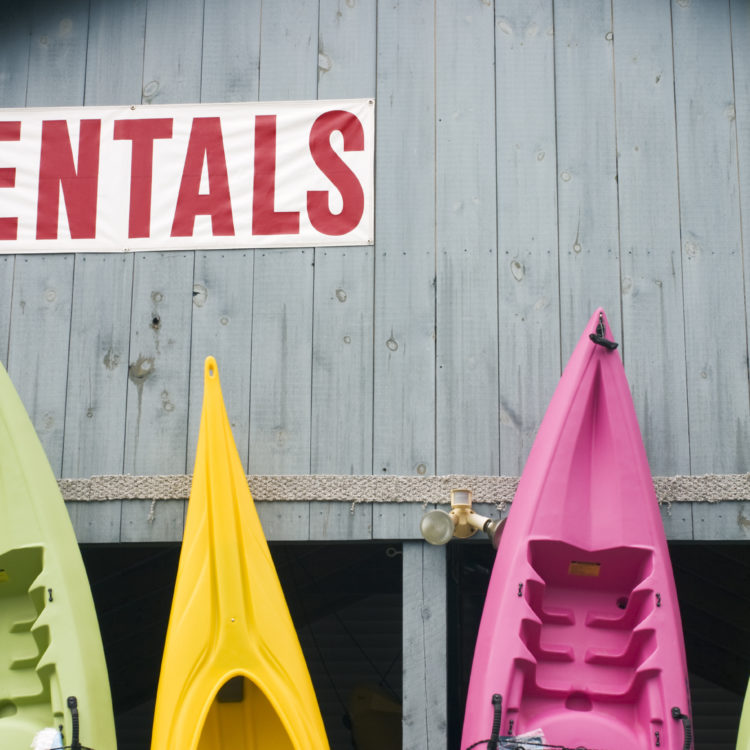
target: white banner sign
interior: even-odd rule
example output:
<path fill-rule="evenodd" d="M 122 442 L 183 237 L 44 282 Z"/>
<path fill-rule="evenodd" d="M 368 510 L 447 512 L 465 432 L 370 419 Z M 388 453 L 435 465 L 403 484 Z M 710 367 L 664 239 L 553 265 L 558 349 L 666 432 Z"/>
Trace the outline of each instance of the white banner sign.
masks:
<path fill-rule="evenodd" d="M 36 109 L 0 109 L 0 253 L 145 250 L 362 245 L 374 242 L 374 100 L 362 100 Z"/>

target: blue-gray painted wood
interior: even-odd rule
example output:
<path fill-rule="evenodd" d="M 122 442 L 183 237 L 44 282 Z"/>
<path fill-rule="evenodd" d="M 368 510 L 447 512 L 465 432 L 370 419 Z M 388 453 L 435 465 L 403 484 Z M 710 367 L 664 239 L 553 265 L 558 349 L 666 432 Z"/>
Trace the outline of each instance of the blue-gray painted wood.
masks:
<path fill-rule="evenodd" d="M 16 258 L 13 291 L 13 301 L 8 352 L 8 372 L 31 418 L 55 474 L 60 475 L 63 458 L 63 437 L 65 425 L 65 400 L 67 381 L 73 264 L 73 256 L 57 255 L 53 256 L 20 256 Z"/>
<path fill-rule="evenodd" d="M 434 31 L 434 1 L 417 0 L 410 2 L 378 4 L 378 50 L 376 124 L 378 157 L 376 163 L 376 256 L 374 334 L 375 383 L 374 390 L 373 465 L 375 474 L 435 474 L 435 236 Z"/>
<path fill-rule="evenodd" d="M 740 206 L 742 221 L 742 241 L 745 277 L 745 296 L 750 288 L 750 265 L 747 261 L 747 254 L 750 250 L 750 46 L 747 42 L 750 38 L 750 0 L 731 0 L 730 4 L 735 104 L 740 196 Z M 750 307 L 747 311 L 747 320 L 750 327 Z"/>
<path fill-rule="evenodd" d="M 423 542 L 419 529 L 420 518 L 434 505 L 423 506 L 419 503 L 351 503 L 339 501 L 262 501 L 255 504 L 266 536 L 270 541 L 303 541 L 320 542 L 343 541 L 404 541 Z M 128 500 L 67 501 L 78 539 L 83 543 L 131 543 L 180 541 L 186 500 Z M 712 502 L 679 502 L 659 505 L 667 539 L 671 541 L 744 541 L 750 539 L 750 500 Z M 490 504 L 476 504 L 475 511 L 493 519 L 507 517 L 507 509 L 502 511 Z M 450 544 L 489 544 L 487 536 L 480 532 L 468 540 L 452 540 Z"/>
<path fill-rule="evenodd" d="M 192 253 L 143 253 L 135 256 L 128 370 L 127 415 L 125 437 L 124 474 L 183 474 L 186 470 L 189 383 L 190 336 L 193 302 L 193 271 L 194 257 Z"/>
<path fill-rule="evenodd" d="M 2 11 L 2 23 L 0 23 L 0 107 L 23 107 L 26 103 L 26 93 L 32 20 L 28 11 L 28 6 L 6 3 Z"/>
<path fill-rule="evenodd" d="M 311 428 L 311 473 L 372 473 L 374 251 L 368 247 L 344 247 L 340 248 L 315 248 Z M 373 97 L 375 92 L 376 49 L 375 44 L 376 2 L 369 0 L 355 4 L 332 0 L 322 0 L 320 4 L 318 79 L 318 99 Z M 349 445 L 352 449 L 344 454 L 338 446 Z"/>
<path fill-rule="evenodd" d="M 444 474 L 462 471 L 481 475 L 499 472 L 499 425 L 497 409 L 487 407 L 498 402 L 498 330 L 495 162 L 487 158 L 495 143 L 494 100 L 486 95 L 494 86 L 494 14 L 490 3 L 438 2 L 436 16 L 436 145 L 438 174 L 436 188 L 436 320 L 438 335 L 436 345 L 436 473 Z"/>
<path fill-rule="evenodd" d="M 89 16 L 89 35 L 87 47 L 85 101 L 86 105 L 136 105 L 141 103 L 143 83 L 143 67 L 147 0 L 133 0 L 123 3 L 113 3 L 109 0 L 91 0 Z"/>
<path fill-rule="evenodd" d="M 724 336 L 722 332 L 745 320 L 737 155 L 737 138 L 732 74 L 731 35 L 728 2 L 696 0 L 688 4 L 675 2 L 672 9 L 674 36 L 675 86 L 685 311 L 686 368 L 688 391 L 691 473 L 729 473 L 746 470 L 750 464 L 750 414 L 748 409 L 747 336 Z"/>
<path fill-rule="evenodd" d="M 67 447 L 63 455 L 62 476 L 89 476 L 95 473 L 119 474 L 123 471 L 124 444 L 110 440 L 102 440 L 101 436 L 111 431 L 125 433 L 133 269 L 133 255 L 78 255 L 74 272 L 64 437 Z"/>
<path fill-rule="evenodd" d="M 11 256 L 5 256 L 0 259 L 0 360 L 7 371 L 8 361 L 8 348 L 10 327 L 14 272 L 15 264 L 15 257 Z"/>
<path fill-rule="evenodd" d="M 313 253 L 309 248 L 277 251 L 258 251 L 255 256 L 251 378 L 249 472 L 254 473 L 305 474 L 310 472 L 310 411 L 311 393 Z"/>
<path fill-rule="evenodd" d="M 254 253 L 246 250 L 234 250 L 217 253 L 196 252 L 192 304 L 192 319 L 187 470 L 193 470 L 202 409 L 204 381 L 204 365 L 207 356 L 213 356 L 217 362 L 227 412 L 238 452 L 246 467 L 249 442 L 250 368 L 252 345 L 253 277 Z"/>
<path fill-rule="evenodd" d="M 369 248 L 318 248 L 315 252 L 315 272 L 311 428 L 311 473 L 367 474 L 372 472 L 372 432 L 373 332 L 372 321 L 373 299 L 373 251 Z M 340 449 L 340 445 L 349 445 L 351 449 L 344 454 Z"/>
<path fill-rule="evenodd" d="M 355 98 L 374 97 L 376 88 L 375 67 L 377 50 L 376 45 L 377 0 L 361 0 L 357 3 L 345 0 L 320 0 L 319 27 L 318 99 L 339 98 Z"/>
<path fill-rule="evenodd" d="M 277 0 L 271 3 L 264 3 L 261 21 L 261 45 L 262 55 L 260 63 L 259 97 L 262 101 L 275 100 L 315 99 L 317 94 L 318 60 L 318 3 L 305 0 Z"/>
<path fill-rule="evenodd" d="M 611 4 L 596 0 L 577 0 L 576 3 L 554 4 L 555 70 L 557 133 L 560 316 L 563 362 L 567 360 L 579 338 L 583 327 L 598 306 L 606 308 L 613 330 L 620 330 L 620 300 L 614 80 Z"/>
<path fill-rule="evenodd" d="M 619 210 L 623 328 L 617 333 L 644 439 L 649 448 L 652 473 L 689 473 L 689 456 L 683 298 L 679 201 L 670 8 L 667 4 L 642 0 L 635 4 L 626 0 L 613 3 L 613 22 L 616 78 Z"/>
<path fill-rule="evenodd" d="M 248 464 L 252 472 L 293 473 L 310 473 L 310 459 L 314 253 L 312 247 L 288 250 L 256 252 L 253 309 L 253 345 L 251 371 L 250 451 Z M 317 4 L 291 0 L 285 0 L 263 6 L 260 44 L 263 51 L 260 67 L 259 95 L 262 100 L 316 99 L 317 90 Z M 286 210 L 286 206 L 276 206 L 277 210 Z"/>
<path fill-rule="evenodd" d="M 132 272 L 110 258 L 105 276 L 84 272 L 83 256 L 4 258 L 0 272 L 0 348 L 49 447 L 57 473 L 108 473 L 123 456 L 121 470 L 163 473 L 190 470 L 199 415 L 203 357 L 219 353 L 229 415 L 248 471 L 439 474 L 448 471 L 519 473 L 565 360 L 595 304 L 604 304 L 619 339 L 652 467 L 658 474 L 746 471 L 750 462 L 746 303 L 750 157 L 749 0 L 594 3 L 496 1 L 492 34 L 487 3 L 296 1 L 264 4 L 234 0 L 140 0 L 127 4 L 42 1 L 5 10 L 0 30 L 0 106 L 146 103 L 376 96 L 376 232 L 375 247 L 205 253 L 154 253 L 124 260 L 135 268 L 131 319 L 121 322 Z M 127 365 L 158 354 L 161 388 L 142 383 L 146 409 L 137 432 L 138 376 L 119 397 L 122 382 L 102 369 L 106 339 L 128 340 Z M 151 275 L 177 294 L 157 353 L 152 324 Z M 33 322 L 21 313 L 18 300 L 53 290 L 58 309 L 37 304 Z M 91 431 L 86 414 L 92 392 L 100 392 L 101 425 Z M 373 534 L 398 534 L 399 523 L 373 517 Z M 214 289 L 204 309 L 194 292 L 202 285 Z M 164 423 L 163 393 L 175 420 Z M 0 144 L 0 168 L 13 147 Z"/>
<path fill-rule="evenodd" d="M 20 256 L 16 259 L 8 356 L 8 370 L 31 417 L 55 474 L 62 472 L 65 422 L 65 401 L 70 340 L 74 255 Z M 84 0 L 61 4 L 46 0 L 36 0 L 31 6 L 31 37 L 29 49 L 26 105 L 31 106 L 83 105 L 88 17 L 88 1 Z"/>
<path fill-rule="evenodd" d="M 89 0 L 72 0 L 62 3 L 51 0 L 35 0 L 30 4 L 33 9 L 29 60 L 28 84 L 26 106 L 79 106 L 84 100 L 85 72 L 87 49 Z"/>
<path fill-rule="evenodd" d="M 403 543 L 403 732 L 402 739 L 404 748 L 424 748 L 428 750 L 447 750 L 447 649 L 446 556 L 444 547 L 433 547 L 421 541 Z"/>
<path fill-rule="evenodd" d="M 713 504 L 699 503 L 693 505 L 694 540 L 709 541 L 717 540 L 750 542 L 750 501 L 732 503 L 726 502 Z"/>
<path fill-rule="evenodd" d="M 258 99 L 260 47 L 261 0 L 205 0 L 201 76 L 201 102 L 254 101 Z"/>
<path fill-rule="evenodd" d="M 180 102 L 189 103 L 200 101 L 201 67 L 201 53 L 203 33 L 203 0 L 159 0 L 148 4 L 144 51 L 142 102 L 159 104 Z"/>
<path fill-rule="evenodd" d="M 498 255 L 500 474 L 519 476 L 560 374 L 557 185 L 553 6 L 551 0 L 516 0 L 496 4 L 495 34 L 496 72 L 495 88 L 497 135 L 496 144 Z"/>

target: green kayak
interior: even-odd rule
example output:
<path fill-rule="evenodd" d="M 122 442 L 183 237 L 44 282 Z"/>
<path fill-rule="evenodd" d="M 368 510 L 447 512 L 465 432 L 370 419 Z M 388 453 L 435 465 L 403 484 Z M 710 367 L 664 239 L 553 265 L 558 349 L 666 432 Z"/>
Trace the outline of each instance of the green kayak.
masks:
<path fill-rule="evenodd" d="M 749 679 L 740 720 L 736 750 L 750 750 L 750 681 Z"/>
<path fill-rule="evenodd" d="M 116 742 L 109 684 L 101 639 L 89 585 L 72 525 L 49 462 L 25 409 L 4 367 L 0 364 L 0 749 L 9 750 L 56 747 L 61 737 L 64 745 L 99 750 L 115 750 Z"/>

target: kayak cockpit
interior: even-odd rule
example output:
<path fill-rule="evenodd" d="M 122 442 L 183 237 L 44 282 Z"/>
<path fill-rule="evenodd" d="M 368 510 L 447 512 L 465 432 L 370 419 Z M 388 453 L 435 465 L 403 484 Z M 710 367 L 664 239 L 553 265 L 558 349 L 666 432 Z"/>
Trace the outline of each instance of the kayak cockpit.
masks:
<path fill-rule="evenodd" d="M 265 694 L 253 681 L 242 675 L 235 675 L 227 680 L 218 691 L 209 709 L 196 750 L 220 750 L 225 747 L 235 750 L 297 750 L 277 711 Z"/>

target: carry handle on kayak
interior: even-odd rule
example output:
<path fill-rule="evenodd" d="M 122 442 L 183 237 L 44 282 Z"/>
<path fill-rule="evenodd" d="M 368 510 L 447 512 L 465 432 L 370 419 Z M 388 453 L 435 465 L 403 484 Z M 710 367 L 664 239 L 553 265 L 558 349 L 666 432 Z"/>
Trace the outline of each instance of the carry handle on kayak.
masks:
<path fill-rule="evenodd" d="M 79 717 L 77 703 L 77 699 L 74 695 L 67 698 L 67 705 L 71 712 L 72 722 L 72 734 L 70 750 L 82 750 L 79 738 Z"/>
<path fill-rule="evenodd" d="M 619 346 L 617 342 L 607 339 L 605 335 L 606 331 L 602 314 L 600 314 L 600 321 L 597 326 L 596 333 L 591 333 L 589 336 L 590 340 L 596 344 L 602 346 L 611 351 L 616 349 Z"/>
<path fill-rule="evenodd" d="M 690 717 L 682 713 L 679 707 L 675 706 L 671 710 L 672 717 L 676 720 L 681 720 L 684 727 L 684 739 L 683 750 L 688 750 L 692 749 L 693 739 L 692 727 Z"/>
<path fill-rule="evenodd" d="M 502 694 L 493 694 L 492 698 L 493 712 L 493 721 L 490 739 L 487 745 L 487 750 L 497 750 L 499 739 L 502 711 Z"/>

